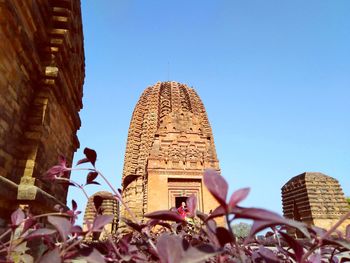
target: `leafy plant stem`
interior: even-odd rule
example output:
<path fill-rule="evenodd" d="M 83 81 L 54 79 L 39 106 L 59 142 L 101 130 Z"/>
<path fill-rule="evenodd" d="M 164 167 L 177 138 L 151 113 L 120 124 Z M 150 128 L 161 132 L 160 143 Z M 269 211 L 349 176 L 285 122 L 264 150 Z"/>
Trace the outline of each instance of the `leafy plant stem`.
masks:
<path fill-rule="evenodd" d="M 119 252 L 118 249 L 113 241 L 110 234 L 109 236 L 108 234 L 108 240 L 110 243 L 113 249 L 120 259 L 121 257 L 122 259 L 122 257 Z"/>
<path fill-rule="evenodd" d="M 72 248 L 81 243 L 82 241 L 82 239 L 79 239 L 77 240 L 67 247 L 61 251 L 60 255 L 62 256 Z"/>
<path fill-rule="evenodd" d="M 76 182 L 70 179 L 64 178 L 60 177 L 62 178 L 56 178 L 63 181 L 66 181 L 73 184 L 77 187 L 81 189 L 86 198 L 89 199 L 89 197 L 85 190 L 83 186 L 82 186 Z"/>
<path fill-rule="evenodd" d="M 69 215 L 64 213 L 58 212 L 54 213 L 49 213 L 38 215 L 32 217 L 32 219 L 36 219 L 49 216 L 63 216 L 70 217 Z"/>
<path fill-rule="evenodd" d="M 303 256 L 301 259 L 301 263 L 308 262 L 307 260 L 310 255 L 318 248 L 319 248 L 320 244 L 318 243 L 316 244 L 309 249 Z"/>
<path fill-rule="evenodd" d="M 119 199 L 132 218 L 134 222 L 138 223 L 138 224 L 140 223 L 137 219 L 135 215 L 126 204 L 123 200 L 119 193 L 116 190 L 110 183 L 107 179 L 102 173 L 97 170 L 95 170 L 103 179 L 108 185 L 115 195 L 119 197 Z"/>
<path fill-rule="evenodd" d="M 4 237 L 11 232 L 11 229 L 9 229 L 3 233 L 0 237 L 0 240 Z"/>
<path fill-rule="evenodd" d="M 236 251 L 236 253 L 240 260 L 240 262 L 244 262 L 241 256 L 239 246 L 237 242 L 235 234 L 234 234 L 232 229 L 231 226 L 231 220 L 229 218 L 229 214 L 226 212 L 225 216 L 227 224 L 228 229 L 230 234 L 233 241 L 234 246 Z"/>
<path fill-rule="evenodd" d="M 10 257 L 12 248 L 12 244 L 14 236 L 14 229 L 11 233 L 11 236 L 7 250 L 7 254 L 6 259 L 9 263 L 10 261 Z"/>

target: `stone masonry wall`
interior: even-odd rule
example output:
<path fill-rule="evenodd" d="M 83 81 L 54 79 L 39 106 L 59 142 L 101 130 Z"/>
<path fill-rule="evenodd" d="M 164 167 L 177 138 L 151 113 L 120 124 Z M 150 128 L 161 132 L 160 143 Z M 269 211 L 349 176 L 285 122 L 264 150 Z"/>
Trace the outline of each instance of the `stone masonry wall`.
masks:
<path fill-rule="evenodd" d="M 65 205 L 67 188 L 60 185 L 48 183 L 42 180 L 42 175 L 48 168 L 57 163 L 58 154 L 64 154 L 71 163 L 74 151 L 80 146 L 75 132 L 80 128 L 80 119 L 78 113 L 82 106 L 82 90 L 85 71 L 82 27 L 80 1 L 70 0 L 0 0 L 0 182 L 2 189 L 6 189 L 0 196 L 0 206 L 2 210 L 11 209 L 20 203 L 34 205 L 33 210 L 47 210 L 55 201 Z M 17 201 L 8 205 L 8 200 Z"/>

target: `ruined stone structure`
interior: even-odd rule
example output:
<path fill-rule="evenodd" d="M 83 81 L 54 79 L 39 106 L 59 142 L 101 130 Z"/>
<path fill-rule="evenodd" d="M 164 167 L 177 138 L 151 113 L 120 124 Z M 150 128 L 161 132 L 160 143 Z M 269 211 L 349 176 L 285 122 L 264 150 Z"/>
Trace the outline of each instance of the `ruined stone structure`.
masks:
<path fill-rule="evenodd" d="M 204 106 L 194 89 L 176 82 L 159 82 L 144 91 L 139 100 L 133 113 L 128 135 L 123 174 L 123 198 L 137 218 L 141 219 L 145 213 L 179 206 L 190 194 L 196 194 L 198 201 L 198 209 L 207 213 L 212 209 L 216 208 L 217 204 L 203 184 L 202 177 L 205 168 L 212 168 L 219 171 L 219 164 L 216 154 L 212 132 Z M 126 211 L 122 209 L 121 217 L 129 217 Z"/>
<path fill-rule="evenodd" d="M 282 192 L 283 212 L 285 217 L 304 222 L 310 225 L 314 225 L 323 228 L 328 229 L 338 221 L 341 216 L 349 211 L 349 208 L 342 190 L 337 180 L 321 173 L 311 172 L 305 172 L 289 180 L 282 188 Z M 347 224 L 350 224 L 350 220 L 347 220 L 339 229 L 343 232 Z"/>
<path fill-rule="evenodd" d="M 84 77 L 84 54 L 80 0 L 0 0 L 0 190 L 0 216 L 5 217 L 19 204 L 30 204 L 33 212 L 41 212 L 51 210 L 55 204 L 66 205 L 67 186 L 52 183 L 42 180 L 43 173 L 50 167 L 57 163 L 59 154 L 64 154 L 67 158 L 68 162 L 72 162 L 73 154 L 79 146 L 76 132 L 80 125 L 79 111 L 82 107 L 82 89 Z"/>
<path fill-rule="evenodd" d="M 99 191 L 90 197 L 87 204 L 84 216 L 84 222 L 83 229 L 86 230 L 87 228 L 87 221 L 93 222 L 93 221 L 97 215 L 114 215 L 114 219 L 113 219 L 112 223 L 105 225 L 103 230 L 101 234 L 98 233 L 98 237 L 91 236 L 87 237 L 88 242 L 94 239 L 100 240 L 104 238 L 107 234 L 115 234 L 118 226 L 119 214 L 119 203 L 113 196 L 110 192 L 104 191 Z M 95 202 L 100 206 L 97 211 L 95 207 Z"/>

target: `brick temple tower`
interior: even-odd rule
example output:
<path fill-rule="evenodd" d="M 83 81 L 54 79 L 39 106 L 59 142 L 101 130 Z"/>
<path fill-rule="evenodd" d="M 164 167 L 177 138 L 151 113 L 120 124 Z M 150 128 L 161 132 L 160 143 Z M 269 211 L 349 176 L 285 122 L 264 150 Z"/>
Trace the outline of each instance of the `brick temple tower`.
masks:
<path fill-rule="evenodd" d="M 56 184 L 43 180 L 42 175 L 52 166 L 56 164 L 59 154 L 65 155 L 70 165 L 74 153 L 79 146 L 79 142 L 76 133 L 81 124 L 78 112 L 82 107 L 83 86 L 85 71 L 82 23 L 80 0 L 1 0 L 0 5 L 0 190 L 0 217 L 5 219 L 20 205 L 30 205 L 33 213 L 41 213 L 51 211 L 56 203 L 65 206 L 68 186 Z"/>
<path fill-rule="evenodd" d="M 190 194 L 196 194 L 198 201 L 198 209 L 207 213 L 212 209 L 216 208 L 217 204 L 204 185 L 202 179 L 204 169 L 209 168 L 219 170 L 219 162 L 217 158 L 212 132 L 203 103 L 193 88 L 176 82 L 159 82 L 152 86 L 147 88 L 141 96 L 135 108 L 130 125 L 126 149 L 122 183 L 124 200 L 140 220 L 145 213 L 179 206 Z M 121 209 L 121 216 L 129 217 L 125 210 Z"/>
<path fill-rule="evenodd" d="M 318 172 L 305 172 L 289 180 L 282 188 L 283 213 L 285 217 L 304 222 L 310 225 L 314 225 L 323 228 L 328 229 L 338 221 L 341 216 L 350 210 L 340 185 L 336 179 Z M 345 231 L 345 226 L 350 223 L 350 219 L 338 228 L 342 231 Z"/>

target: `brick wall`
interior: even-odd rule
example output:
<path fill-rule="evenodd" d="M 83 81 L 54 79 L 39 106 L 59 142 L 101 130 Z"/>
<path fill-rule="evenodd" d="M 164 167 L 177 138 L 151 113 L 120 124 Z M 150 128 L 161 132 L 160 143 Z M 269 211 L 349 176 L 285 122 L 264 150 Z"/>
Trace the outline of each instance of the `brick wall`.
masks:
<path fill-rule="evenodd" d="M 53 201 L 65 204 L 67 189 L 61 185 L 48 184 L 41 179 L 42 175 L 48 168 L 57 163 L 58 154 L 65 154 L 70 163 L 79 144 L 76 133 L 80 126 L 80 119 L 78 113 L 82 106 L 82 91 L 84 76 L 84 53 L 80 1 L 72 0 L 0 0 L 0 185 L 3 189 L 13 189 L 5 193 L 0 193 L 0 206 L 11 209 L 20 203 L 36 204 L 37 211 L 47 210 Z M 13 200 L 19 202 L 12 202 L 9 207 L 7 200 Z"/>

